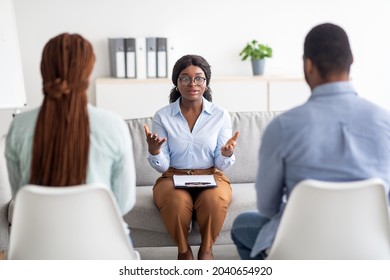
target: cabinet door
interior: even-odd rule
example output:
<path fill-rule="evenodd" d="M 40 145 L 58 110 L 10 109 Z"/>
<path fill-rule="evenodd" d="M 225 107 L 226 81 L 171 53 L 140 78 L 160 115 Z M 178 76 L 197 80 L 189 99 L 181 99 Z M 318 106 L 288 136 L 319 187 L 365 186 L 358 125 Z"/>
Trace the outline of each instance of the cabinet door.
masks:
<path fill-rule="evenodd" d="M 170 82 L 166 79 L 159 81 L 136 82 L 128 81 L 110 81 L 108 82 L 96 80 L 96 105 L 97 107 L 115 112 L 125 119 L 146 117 L 153 116 L 157 110 L 169 104 L 169 94 L 172 86 Z"/>
<path fill-rule="evenodd" d="M 216 79 L 211 82 L 211 86 L 213 94 L 213 102 L 223 107 L 230 112 L 264 111 L 267 111 L 267 85 L 266 81 L 253 80 L 245 79 L 241 80 L 233 79 Z"/>
<path fill-rule="evenodd" d="M 230 112 L 271 111 L 282 111 L 290 109 L 305 102 L 310 95 L 310 90 L 303 79 L 274 78 L 260 77 L 262 78 L 242 77 L 237 78 L 223 77 L 218 77 L 213 79 L 210 85 L 212 90 L 213 102 L 223 107 Z M 96 80 L 96 106 L 108 110 L 115 112 L 125 119 L 146 117 L 153 116 L 155 112 L 164 106 L 169 104 L 169 95 L 170 91 L 173 86 L 169 79 L 147 79 L 143 80 L 125 79 L 110 79 L 102 78 Z"/>
<path fill-rule="evenodd" d="M 269 111 L 284 111 L 300 105 L 307 101 L 310 95 L 310 89 L 304 80 L 290 81 L 270 81 L 269 86 Z"/>

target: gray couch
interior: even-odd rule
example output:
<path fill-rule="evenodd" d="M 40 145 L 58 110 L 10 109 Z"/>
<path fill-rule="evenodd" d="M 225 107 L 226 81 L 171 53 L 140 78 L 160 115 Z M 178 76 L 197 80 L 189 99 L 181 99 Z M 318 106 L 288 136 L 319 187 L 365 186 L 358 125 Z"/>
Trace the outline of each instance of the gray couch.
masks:
<path fill-rule="evenodd" d="M 216 244 L 232 244 L 230 233 L 233 220 L 240 212 L 256 208 L 254 184 L 258 162 L 258 152 L 261 141 L 261 136 L 266 126 L 279 112 L 235 112 L 231 113 L 233 131 L 239 130 L 241 131 L 235 151 L 236 157 L 236 163 L 224 173 L 230 179 L 233 190 L 232 202 L 229 207 L 226 219 Z M 136 204 L 133 210 L 123 217 L 131 229 L 131 237 L 135 247 L 158 247 L 175 245 L 167 233 L 159 213 L 152 200 L 152 186 L 160 174 L 151 168 L 147 160 L 147 146 L 143 126 L 146 122 L 151 128 L 152 118 L 143 118 L 126 120 L 133 140 L 133 147 L 136 166 L 137 185 Z M 0 143 L 0 240 L 0 251 L 7 250 L 9 239 L 9 222 L 12 218 L 13 203 L 8 210 L 8 202 L 12 199 L 6 169 L 4 154 L 4 137 Z M 195 220 L 189 236 L 189 245 L 200 245 L 200 235 Z"/>
<path fill-rule="evenodd" d="M 228 213 L 221 232 L 216 244 L 232 244 L 230 232 L 234 218 L 240 213 L 247 210 L 256 209 L 256 202 L 254 184 L 258 162 L 258 152 L 261 141 L 261 136 L 266 126 L 279 112 L 231 112 L 231 116 L 233 131 L 240 130 L 240 134 L 235 152 L 236 156 L 236 161 L 234 165 L 224 173 L 230 179 L 233 191 L 232 201 L 228 209 Z M 152 117 L 126 120 L 133 140 L 134 155 L 136 164 L 137 184 L 136 205 L 124 218 L 130 227 L 132 239 L 135 247 L 149 247 L 176 246 L 167 233 L 164 225 L 158 210 L 153 203 L 152 196 L 152 187 L 160 173 L 151 168 L 147 159 L 147 145 L 144 132 L 143 125 L 147 123 L 150 128 L 152 124 Z M 189 245 L 200 245 L 201 241 L 196 221 L 193 221 L 192 229 L 189 235 Z"/>

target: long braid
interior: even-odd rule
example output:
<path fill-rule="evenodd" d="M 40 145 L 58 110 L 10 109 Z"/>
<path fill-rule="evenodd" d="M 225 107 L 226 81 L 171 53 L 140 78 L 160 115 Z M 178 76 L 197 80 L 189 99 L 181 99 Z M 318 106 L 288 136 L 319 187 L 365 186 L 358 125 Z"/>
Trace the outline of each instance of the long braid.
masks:
<path fill-rule="evenodd" d="M 87 108 L 87 96 L 88 80 L 92 70 L 95 58 L 91 44 L 78 34 L 70 34 L 64 33 L 53 38 L 46 45 L 42 54 L 41 69 L 43 84 L 44 100 L 38 118 L 35 130 L 31 168 L 30 183 L 49 186 L 65 186 L 86 183 L 89 146 L 89 122 Z"/>

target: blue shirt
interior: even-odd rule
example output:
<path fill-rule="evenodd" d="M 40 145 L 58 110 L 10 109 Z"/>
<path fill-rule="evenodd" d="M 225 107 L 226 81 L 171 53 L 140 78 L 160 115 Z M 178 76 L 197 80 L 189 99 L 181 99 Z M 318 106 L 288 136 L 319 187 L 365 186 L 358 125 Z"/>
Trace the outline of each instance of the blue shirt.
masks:
<path fill-rule="evenodd" d="M 260 251 L 271 247 L 284 207 L 283 197 L 288 196 L 297 183 L 305 179 L 314 179 L 328 181 L 351 181 L 377 177 L 382 179 L 390 186 L 390 112 L 359 97 L 349 82 L 337 82 L 320 85 L 313 90 L 310 98 L 306 103 L 279 116 L 271 122 L 264 133 L 260 150 L 260 160 L 256 183 L 257 197 L 257 206 L 260 214 L 271 219 L 260 231 L 252 251 L 252 256 L 257 255 Z"/>
<path fill-rule="evenodd" d="M 206 169 L 214 166 L 222 172 L 234 164 L 235 158 L 234 154 L 230 157 L 226 157 L 221 154 L 221 148 L 232 136 L 232 129 L 230 115 L 226 110 L 219 106 L 210 102 L 203 98 L 202 107 L 202 111 L 195 124 L 191 133 L 187 122 L 180 110 L 180 98 L 176 101 L 168 105 L 157 111 L 154 117 L 152 131 L 163 138 L 167 138 L 161 149 L 161 153 L 154 156 L 149 154 L 148 160 L 153 168 L 162 173 L 168 170 L 169 166 L 179 169 Z"/>
<path fill-rule="evenodd" d="M 118 203 L 120 209 L 123 214 L 127 213 L 135 205 L 135 167 L 134 163 L 131 137 L 128 129 L 123 119 L 112 113 L 88 105 L 88 110 L 90 129 L 90 141 L 89 154 L 86 183 L 101 183 L 111 188 Z M 34 139 L 35 126 L 39 111 L 39 108 L 16 115 L 12 122 L 7 135 L 5 153 L 10 183 L 14 197 L 19 188 L 29 183 L 33 139 Z"/>

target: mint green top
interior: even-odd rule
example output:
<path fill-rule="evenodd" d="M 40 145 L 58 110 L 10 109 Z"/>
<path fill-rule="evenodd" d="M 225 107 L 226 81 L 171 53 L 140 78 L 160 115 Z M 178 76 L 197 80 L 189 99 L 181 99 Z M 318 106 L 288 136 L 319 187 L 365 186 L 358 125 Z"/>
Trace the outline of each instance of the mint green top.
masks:
<path fill-rule="evenodd" d="M 88 105 L 88 111 L 90 127 L 90 145 L 87 174 L 87 184 L 92 183 L 101 183 L 110 187 L 118 203 L 120 209 L 123 214 L 131 210 L 135 203 L 135 167 L 134 162 L 131 136 L 124 120 L 118 116 L 110 112 Z M 30 169 L 35 126 L 39 111 L 39 107 L 30 111 L 24 112 L 16 115 L 11 124 L 7 134 L 5 154 L 6 158 L 9 177 L 13 196 L 15 196 L 19 188 L 29 183 Z"/>

